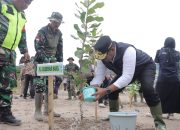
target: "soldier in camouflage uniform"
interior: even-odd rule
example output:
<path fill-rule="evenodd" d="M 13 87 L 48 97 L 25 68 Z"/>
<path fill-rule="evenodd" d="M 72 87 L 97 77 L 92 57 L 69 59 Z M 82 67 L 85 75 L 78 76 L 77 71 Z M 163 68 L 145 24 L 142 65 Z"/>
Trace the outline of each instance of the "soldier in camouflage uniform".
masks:
<path fill-rule="evenodd" d="M 36 65 L 37 64 L 50 63 L 57 62 L 56 55 L 58 51 L 59 58 L 58 61 L 63 61 L 63 52 L 62 54 L 63 49 L 63 45 L 62 34 L 60 30 L 58 28 L 62 22 L 63 16 L 58 12 L 53 12 L 51 16 L 52 17 L 47 18 L 50 20 L 50 23 L 44 27 L 43 27 L 39 30 L 37 35 L 35 39 L 35 47 L 36 53 L 34 61 Z M 36 75 L 33 79 L 33 84 L 35 88 L 35 112 L 34 116 L 36 120 L 41 121 L 43 120 L 42 112 L 41 111 L 43 96 L 43 92 L 45 92 L 45 98 L 44 96 L 45 101 L 44 108 L 44 114 L 47 115 L 48 113 L 48 102 L 47 81 L 47 77 L 37 76 Z M 61 115 L 59 114 L 54 113 L 54 116 L 58 117 Z"/>
<path fill-rule="evenodd" d="M 73 64 L 74 59 L 71 57 L 70 57 L 66 60 L 69 61 L 69 64 L 65 65 L 65 73 L 66 73 L 68 77 L 67 80 L 67 84 L 68 98 L 67 100 L 71 100 L 73 95 L 76 100 L 75 85 L 75 84 L 72 73 L 79 71 L 79 67 L 74 63 Z"/>
<path fill-rule="evenodd" d="M 21 124 L 21 121 L 15 118 L 12 114 L 11 108 L 12 98 L 12 89 L 17 86 L 16 77 L 16 66 L 15 62 L 16 58 L 16 54 L 15 49 L 18 47 L 22 55 L 23 53 L 26 61 L 27 60 L 29 59 L 29 56 L 26 41 L 26 36 L 25 27 L 26 20 L 25 15 L 23 10 L 27 9 L 29 5 L 30 5 L 32 0 L 0 0 L 0 123 L 5 123 L 11 125 L 15 125 L 17 126 Z"/>

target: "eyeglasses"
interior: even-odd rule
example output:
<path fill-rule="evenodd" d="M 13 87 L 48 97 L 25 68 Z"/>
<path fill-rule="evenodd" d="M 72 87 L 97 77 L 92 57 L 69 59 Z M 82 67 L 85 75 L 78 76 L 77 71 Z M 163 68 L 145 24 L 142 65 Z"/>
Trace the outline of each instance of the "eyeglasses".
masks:
<path fill-rule="evenodd" d="M 32 4 L 30 3 L 34 0 L 25 0 L 23 1 L 27 4 Z"/>

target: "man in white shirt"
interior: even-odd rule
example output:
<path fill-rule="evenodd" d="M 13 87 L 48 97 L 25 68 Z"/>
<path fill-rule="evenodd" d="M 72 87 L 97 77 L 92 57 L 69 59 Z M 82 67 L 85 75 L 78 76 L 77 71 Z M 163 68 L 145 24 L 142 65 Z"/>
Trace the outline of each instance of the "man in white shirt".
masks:
<path fill-rule="evenodd" d="M 97 67 L 95 72 L 95 76 L 91 82 L 91 85 L 97 87 L 97 91 L 94 95 L 96 96 L 96 100 L 105 95 L 108 94 L 109 98 L 109 106 L 111 112 L 114 112 L 119 110 L 119 105 L 118 101 L 119 97 L 119 92 L 123 89 L 129 84 L 136 80 L 140 81 L 144 97 L 148 106 L 150 107 L 151 113 L 154 119 L 155 126 L 157 130 L 166 130 L 166 126 L 163 120 L 162 119 L 162 112 L 160 100 L 158 95 L 153 87 L 155 76 L 155 71 L 156 69 L 155 64 L 151 57 L 144 52 L 140 50 L 129 44 L 120 42 L 120 43 L 111 40 L 109 36 L 102 36 L 97 42 L 94 47 L 95 51 L 95 58 L 98 59 L 97 63 Z M 112 81 L 110 85 L 106 88 L 101 88 L 99 87 L 103 80 L 107 69 L 109 69 L 113 71 L 117 75 Z"/>

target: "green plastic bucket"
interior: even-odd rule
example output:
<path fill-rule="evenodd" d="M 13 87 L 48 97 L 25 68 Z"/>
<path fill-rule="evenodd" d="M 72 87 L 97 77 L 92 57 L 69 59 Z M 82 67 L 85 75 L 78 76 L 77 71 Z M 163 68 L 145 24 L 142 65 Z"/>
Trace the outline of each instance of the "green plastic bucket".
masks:
<path fill-rule="evenodd" d="M 88 102 L 92 102 L 96 100 L 94 99 L 97 97 L 91 95 L 93 94 L 97 91 L 96 90 L 94 87 L 90 86 L 86 87 L 85 86 L 82 90 L 84 98 L 84 100 Z"/>
<path fill-rule="evenodd" d="M 109 115 L 110 122 L 111 128 L 111 130 L 135 130 L 136 126 L 136 122 L 137 114 L 136 112 L 110 112 Z"/>

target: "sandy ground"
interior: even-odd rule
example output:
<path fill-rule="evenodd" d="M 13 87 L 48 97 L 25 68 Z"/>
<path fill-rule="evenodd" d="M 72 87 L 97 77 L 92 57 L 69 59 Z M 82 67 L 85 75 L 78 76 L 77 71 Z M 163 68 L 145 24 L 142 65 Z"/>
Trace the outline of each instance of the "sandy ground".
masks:
<path fill-rule="evenodd" d="M 58 99 L 54 100 L 54 108 L 55 112 L 61 113 L 61 117 L 57 118 L 54 118 L 54 130 L 110 130 L 110 122 L 106 121 L 102 121 L 102 119 L 107 117 L 109 112 L 108 110 L 108 106 L 105 107 L 107 108 L 101 108 L 97 105 L 97 118 L 96 120 L 95 113 L 95 109 L 96 103 L 89 103 L 85 102 L 83 105 L 83 109 L 84 113 L 83 114 L 84 118 L 81 122 L 80 117 L 79 100 L 65 100 L 67 97 L 67 92 L 63 90 L 59 91 Z M 48 117 L 45 116 L 43 122 L 39 122 L 35 120 L 34 119 L 33 114 L 34 116 L 34 99 L 27 98 L 27 99 L 20 98 L 18 94 L 15 94 L 13 100 L 12 111 L 17 118 L 22 120 L 22 125 L 20 126 L 11 126 L 4 124 L 0 124 L 0 130 L 48 130 L 49 128 L 48 121 Z M 147 116 L 149 112 L 149 109 L 145 103 L 140 103 L 138 98 L 138 102 L 133 104 L 133 105 L 130 109 L 129 105 L 128 98 L 127 94 L 120 94 L 120 96 L 123 106 L 124 107 L 119 110 L 122 111 L 136 111 L 137 113 L 136 126 L 136 130 L 155 130 L 152 117 L 148 116 Z M 167 125 L 167 130 L 179 130 L 180 128 L 180 115 L 176 113 L 174 119 L 170 120 L 169 119 L 165 119 L 165 121 Z"/>

